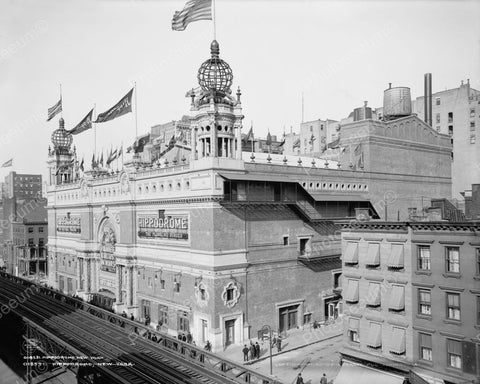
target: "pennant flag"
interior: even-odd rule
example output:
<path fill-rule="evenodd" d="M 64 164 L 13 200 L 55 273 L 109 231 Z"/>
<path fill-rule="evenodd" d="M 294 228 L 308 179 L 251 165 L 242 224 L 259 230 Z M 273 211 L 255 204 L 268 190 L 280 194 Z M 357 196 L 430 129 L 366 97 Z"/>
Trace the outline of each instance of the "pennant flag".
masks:
<path fill-rule="evenodd" d="M 53 107 L 49 108 L 48 109 L 48 115 L 47 122 L 49 121 L 60 112 L 62 111 L 62 98 L 60 98 L 60 99 Z"/>
<path fill-rule="evenodd" d="M 107 166 L 109 166 L 111 162 L 113 162 L 117 157 L 117 149 L 114 150 L 116 151 L 113 151 L 111 150 L 107 160 L 106 163 Z"/>
<path fill-rule="evenodd" d="M 92 128 L 92 124 L 93 108 L 82 120 L 79 124 L 69 131 L 70 134 L 75 135 L 79 134 L 87 130 Z"/>
<path fill-rule="evenodd" d="M 336 140 L 328 144 L 327 147 L 332 149 L 340 147 L 339 146 L 340 140 L 338 137 Z"/>
<path fill-rule="evenodd" d="M 300 139 L 297 139 L 293 144 L 293 148 L 299 148 L 300 146 Z"/>
<path fill-rule="evenodd" d="M 201 20 L 212 20 L 212 0 L 189 0 L 186 4 L 182 11 L 176 11 L 173 17 L 172 22 L 172 30 L 179 31 L 184 31 L 189 23 Z"/>
<path fill-rule="evenodd" d="M 312 133 L 309 143 L 312 144 L 313 144 L 316 139 L 313 134 L 314 133 Z"/>
<path fill-rule="evenodd" d="M 103 152 L 102 153 L 100 159 L 97 164 L 97 165 L 101 165 L 103 167 L 104 165 Z"/>
<path fill-rule="evenodd" d="M 360 155 L 362 152 L 362 148 L 361 143 L 355 148 L 354 153 L 356 155 Z"/>
<path fill-rule="evenodd" d="M 272 138 L 270 133 L 269 130 L 267 136 L 266 141 L 266 145 L 269 146 L 272 144 Z"/>
<path fill-rule="evenodd" d="M 247 142 L 251 140 L 252 140 L 253 136 L 253 127 L 251 127 L 247 134 L 245 138 L 246 143 Z"/>
<path fill-rule="evenodd" d="M 173 135 L 169 142 L 168 147 L 168 148 L 172 148 L 175 144 L 176 142 L 175 135 Z"/>
<path fill-rule="evenodd" d="M 123 143 L 122 146 L 120 148 L 118 152 L 117 158 L 120 158 L 123 154 Z"/>
<path fill-rule="evenodd" d="M 79 167 L 82 172 L 84 171 L 84 159 L 82 156 L 82 160 Z"/>
<path fill-rule="evenodd" d="M 92 157 L 91 168 L 94 169 L 96 168 L 96 164 L 95 155 L 94 153 Z"/>
<path fill-rule="evenodd" d="M 100 123 L 109 121 L 121 116 L 127 113 L 132 112 L 132 96 L 134 88 L 132 88 L 120 101 L 107 111 L 102 113 L 97 116 L 95 123 Z"/>
<path fill-rule="evenodd" d="M 13 166 L 13 158 L 9 160 L 4 163 L 3 163 L 1 167 L 3 168 L 4 167 L 9 167 Z"/>

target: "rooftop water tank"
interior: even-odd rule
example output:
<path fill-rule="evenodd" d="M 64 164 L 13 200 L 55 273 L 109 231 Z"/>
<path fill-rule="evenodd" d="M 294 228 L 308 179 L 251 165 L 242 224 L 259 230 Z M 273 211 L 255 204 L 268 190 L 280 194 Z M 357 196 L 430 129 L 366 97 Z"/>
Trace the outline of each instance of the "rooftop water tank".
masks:
<path fill-rule="evenodd" d="M 409 87 L 391 87 L 391 82 L 389 88 L 384 91 L 383 111 L 383 115 L 386 120 L 394 119 L 405 116 L 411 115 L 412 111 L 411 96 Z"/>

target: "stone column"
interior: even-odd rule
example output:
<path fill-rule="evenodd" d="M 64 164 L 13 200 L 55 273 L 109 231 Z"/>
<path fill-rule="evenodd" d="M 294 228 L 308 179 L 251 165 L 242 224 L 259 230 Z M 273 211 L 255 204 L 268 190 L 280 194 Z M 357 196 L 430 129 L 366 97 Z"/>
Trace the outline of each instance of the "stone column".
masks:
<path fill-rule="evenodd" d="M 138 285 L 138 271 L 136 268 L 132 268 L 132 275 L 133 279 L 132 284 L 132 306 L 134 307 L 138 307 L 137 293 Z M 138 317 L 138 313 L 135 313 L 135 316 Z"/>
<path fill-rule="evenodd" d="M 83 289 L 86 293 L 90 293 L 90 279 L 89 270 L 90 262 L 91 262 L 90 258 L 85 258 L 84 261 L 84 269 L 83 273 L 84 277 L 84 282 Z"/>
<path fill-rule="evenodd" d="M 197 157 L 196 155 L 197 143 L 197 128 L 195 127 L 192 128 L 191 139 L 191 162 L 195 161 Z"/>
<path fill-rule="evenodd" d="M 121 303 L 122 296 L 121 298 L 122 277 L 122 269 L 120 265 L 117 265 L 116 268 L 116 291 L 115 289 L 116 303 L 119 304 Z"/>
<path fill-rule="evenodd" d="M 84 290 L 85 286 L 81 284 L 82 279 L 82 275 L 81 266 L 85 264 L 85 260 L 83 256 L 82 257 L 78 257 L 78 262 L 76 270 L 76 276 L 78 284 L 77 286 L 79 289 L 77 290 L 81 291 Z"/>
<path fill-rule="evenodd" d="M 242 149 L 241 130 L 241 124 L 237 124 L 235 127 L 236 131 L 236 143 L 237 147 L 236 154 L 236 159 L 242 159 Z"/>
<path fill-rule="evenodd" d="M 132 280 L 132 267 L 130 266 L 125 267 L 127 268 L 127 272 L 126 287 L 126 303 L 127 307 L 133 306 L 132 305 L 133 299 L 132 295 L 133 291 Z"/>

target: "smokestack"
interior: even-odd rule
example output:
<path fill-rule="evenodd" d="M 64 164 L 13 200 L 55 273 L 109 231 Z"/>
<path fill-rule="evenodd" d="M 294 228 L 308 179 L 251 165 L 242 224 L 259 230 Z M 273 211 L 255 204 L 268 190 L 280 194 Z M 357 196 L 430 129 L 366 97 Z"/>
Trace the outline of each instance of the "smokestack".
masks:
<path fill-rule="evenodd" d="M 427 72 L 424 76 L 424 121 L 430 126 L 432 126 L 432 74 Z"/>

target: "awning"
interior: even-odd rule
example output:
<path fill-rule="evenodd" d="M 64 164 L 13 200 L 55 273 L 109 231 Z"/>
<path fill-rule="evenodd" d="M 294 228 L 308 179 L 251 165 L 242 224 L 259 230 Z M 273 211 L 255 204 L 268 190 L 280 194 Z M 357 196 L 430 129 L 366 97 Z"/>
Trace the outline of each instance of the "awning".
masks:
<path fill-rule="evenodd" d="M 335 379 L 333 384 L 349 384 L 353 383 L 358 384 L 403 384 L 405 377 L 379 370 L 348 362 L 344 362 L 339 373 Z"/>
<path fill-rule="evenodd" d="M 378 243 L 369 243 L 368 246 L 368 251 L 365 263 L 368 266 L 376 266 L 380 265 L 380 244 Z"/>
<path fill-rule="evenodd" d="M 401 354 L 405 353 L 406 349 L 405 340 L 405 329 L 394 327 L 392 333 L 390 344 L 390 352 L 401 355 Z"/>
<path fill-rule="evenodd" d="M 368 334 L 367 343 L 366 341 L 367 346 L 374 348 L 378 348 L 382 346 L 382 328 L 381 324 L 375 323 L 371 323 L 370 325 L 370 329 Z"/>
<path fill-rule="evenodd" d="M 349 281 L 348 279 L 348 284 L 346 292 L 344 298 L 346 302 L 354 303 L 358 302 L 359 298 L 359 281 L 350 279 Z"/>
<path fill-rule="evenodd" d="M 360 319 L 356 318 L 349 318 L 349 322 L 348 327 L 349 330 L 357 331 L 358 333 L 359 327 Z"/>
<path fill-rule="evenodd" d="M 324 201 L 355 202 L 369 202 L 369 200 L 364 197 L 363 198 L 363 194 L 353 193 L 347 194 L 343 194 L 340 192 L 333 194 L 322 192 L 307 190 L 308 193 L 317 201 Z"/>
<path fill-rule="evenodd" d="M 394 268 L 403 268 L 404 266 L 404 257 L 403 248 L 404 248 L 403 244 L 393 244 L 389 258 L 387 262 L 387 267 Z"/>
<path fill-rule="evenodd" d="M 405 307 L 405 290 L 404 286 L 394 285 L 391 290 L 390 294 L 389 309 L 400 311 L 404 309 Z"/>
<path fill-rule="evenodd" d="M 357 264 L 358 262 L 358 243 L 354 242 L 349 242 L 348 241 L 343 259 L 344 264 L 345 263 L 352 264 Z"/>
<path fill-rule="evenodd" d="M 380 306 L 381 304 L 381 296 L 380 283 L 370 283 L 369 286 L 369 290 L 366 298 L 367 304 L 367 305 L 374 306 Z"/>
<path fill-rule="evenodd" d="M 292 177 L 277 175 L 257 173 L 238 173 L 226 172 L 222 172 L 218 174 L 218 175 L 225 179 L 229 180 L 244 181 L 250 181 L 273 182 L 281 182 L 298 183 L 298 180 Z"/>

